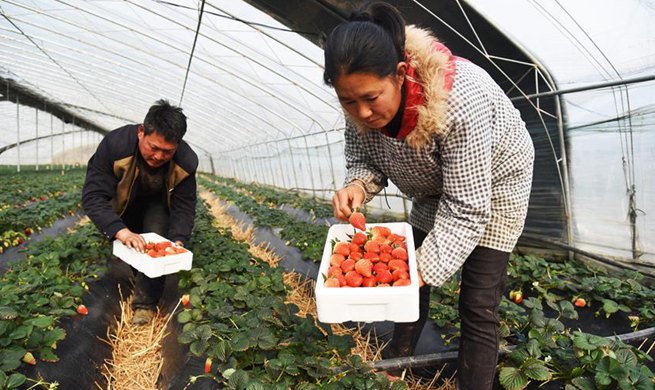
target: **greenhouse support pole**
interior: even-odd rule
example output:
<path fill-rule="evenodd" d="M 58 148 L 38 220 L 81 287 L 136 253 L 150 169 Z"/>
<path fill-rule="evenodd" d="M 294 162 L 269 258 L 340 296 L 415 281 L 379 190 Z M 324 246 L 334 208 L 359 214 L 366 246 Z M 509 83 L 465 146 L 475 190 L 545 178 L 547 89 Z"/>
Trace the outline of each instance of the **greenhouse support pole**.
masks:
<path fill-rule="evenodd" d="M 38 136 L 39 131 L 39 127 L 38 114 L 39 110 L 35 108 L 35 112 L 36 136 L 36 152 L 35 150 L 36 163 L 35 170 L 38 171 L 39 169 L 39 134 Z"/>
<path fill-rule="evenodd" d="M 567 241 L 569 245 L 574 246 L 573 228 L 572 217 L 571 200 L 569 180 L 568 163 L 566 146 L 562 115 L 561 95 L 557 95 L 555 100 L 557 115 L 557 122 L 560 141 L 560 159 L 562 168 L 564 195 L 564 202 L 566 218 L 565 219 L 566 223 Z M 573 252 L 569 252 L 569 260 L 572 260 L 574 256 Z"/>
<path fill-rule="evenodd" d="M 207 154 L 208 159 L 209 158 L 211 169 L 212 174 L 215 175 L 216 173 L 214 163 L 213 157 L 211 155 Z"/>
<path fill-rule="evenodd" d="M 286 175 L 284 175 L 282 160 L 282 154 L 280 150 L 280 148 L 278 144 L 278 140 L 275 143 L 275 148 L 277 156 L 279 175 L 281 179 L 283 189 L 284 188 L 289 188 L 288 184 L 286 180 Z"/>
<path fill-rule="evenodd" d="M 308 176 L 310 177 L 312 188 L 312 193 L 314 198 L 316 198 L 315 186 L 314 182 L 312 165 L 311 162 L 311 158 L 309 152 L 309 148 L 306 136 L 303 137 L 305 144 L 305 148 L 308 160 L 308 164 L 309 172 Z"/>
<path fill-rule="evenodd" d="M 63 171 L 65 168 L 65 160 L 64 156 L 65 146 L 65 138 L 64 134 L 65 130 L 65 124 L 63 120 L 62 123 L 62 141 L 61 164 L 62 165 L 61 168 Z"/>
<path fill-rule="evenodd" d="M 328 150 L 328 160 L 329 158 L 330 171 L 332 179 L 332 189 L 337 190 L 337 186 L 334 167 L 333 162 L 333 158 L 329 139 L 327 131 L 324 132 L 324 133 Z"/>
<path fill-rule="evenodd" d="M 267 164 L 270 172 L 271 178 L 271 183 L 273 186 L 277 186 L 277 184 L 275 178 L 275 174 L 273 168 L 273 156 L 270 152 L 271 149 L 265 147 L 266 144 L 263 145 L 265 151 L 269 151 L 269 156 L 268 157 L 269 163 Z"/>
<path fill-rule="evenodd" d="M 17 173 L 21 171 L 20 167 L 21 163 L 21 155 L 20 150 L 21 152 L 20 135 L 20 108 L 19 110 L 20 104 L 20 96 L 17 96 L 16 99 L 17 114 L 16 118 L 17 118 L 16 122 L 17 126 L 17 166 L 16 165 Z"/>
<path fill-rule="evenodd" d="M 301 186 L 299 186 L 297 174 L 296 169 L 295 160 L 293 156 L 293 150 L 289 139 L 287 139 L 287 141 L 289 149 L 289 154 L 291 158 L 292 169 L 295 183 L 295 188 L 299 188 Z"/>
<path fill-rule="evenodd" d="M 322 171 L 322 167 L 320 163 L 320 155 L 319 148 L 318 146 L 314 148 L 317 153 L 317 158 L 319 162 L 318 164 L 319 182 L 318 188 L 321 189 L 325 188 L 324 185 L 324 181 Z"/>
<path fill-rule="evenodd" d="M 50 113 L 50 119 L 51 117 L 50 124 L 50 141 L 51 139 L 50 146 L 50 160 L 49 169 L 52 170 L 53 168 L 54 152 L 53 154 L 54 144 L 54 125 L 53 121 L 54 115 Z"/>

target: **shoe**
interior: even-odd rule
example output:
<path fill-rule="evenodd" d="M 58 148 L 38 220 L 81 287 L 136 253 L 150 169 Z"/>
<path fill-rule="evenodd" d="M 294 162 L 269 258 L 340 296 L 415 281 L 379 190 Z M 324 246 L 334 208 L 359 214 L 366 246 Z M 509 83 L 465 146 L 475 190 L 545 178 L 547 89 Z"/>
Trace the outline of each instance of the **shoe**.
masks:
<path fill-rule="evenodd" d="M 136 326 L 140 326 L 145 325 L 151 322 L 155 315 L 155 311 L 148 309 L 136 309 L 131 320 L 131 324 Z"/>

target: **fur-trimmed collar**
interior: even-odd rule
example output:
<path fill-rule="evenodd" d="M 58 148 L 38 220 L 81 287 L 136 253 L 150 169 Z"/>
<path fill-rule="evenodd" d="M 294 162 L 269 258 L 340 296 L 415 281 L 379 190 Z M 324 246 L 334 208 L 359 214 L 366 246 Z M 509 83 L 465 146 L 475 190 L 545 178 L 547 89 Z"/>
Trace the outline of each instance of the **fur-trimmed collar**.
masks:
<path fill-rule="evenodd" d="M 445 121 L 447 100 L 452 84 L 452 79 L 448 80 L 448 77 L 453 77 L 454 65 L 454 59 L 450 51 L 435 37 L 427 30 L 412 26 L 407 26 L 405 49 L 408 54 L 409 66 L 414 68 L 416 74 L 420 79 L 414 81 L 420 84 L 423 90 L 424 98 L 424 105 L 416 107 L 418 118 L 416 126 L 406 138 L 407 144 L 416 149 L 422 149 L 430 143 L 433 135 L 437 135 L 440 140 L 446 136 Z M 346 120 L 354 124 L 360 134 L 373 130 L 346 113 Z"/>

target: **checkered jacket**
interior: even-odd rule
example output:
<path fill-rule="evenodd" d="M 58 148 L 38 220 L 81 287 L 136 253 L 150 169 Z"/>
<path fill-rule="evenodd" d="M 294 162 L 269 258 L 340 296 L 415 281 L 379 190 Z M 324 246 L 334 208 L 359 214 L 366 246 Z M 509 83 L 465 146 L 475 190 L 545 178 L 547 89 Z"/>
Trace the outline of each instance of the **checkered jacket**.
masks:
<path fill-rule="evenodd" d="M 423 278 L 428 285 L 440 286 L 460 268 L 477 245 L 511 253 L 523 229 L 531 187 L 534 155 L 533 144 L 520 114 L 501 89 L 485 71 L 470 62 L 457 60 L 447 49 L 435 54 L 433 37 L 425 30 L 408 27 L 406 47 L 424 90 L 425 106 L 419 109 L 419 120 L 413 131 L 404 139 L 392 138 L 375 129 L 369 129 L 348 116 L 345 134 L 346 185 L 358 179 L 366 186 L 368 202 L 391 180 L 403 193 L 412 198 L 413 205 L 409 220 L 410 225 L 429 233 L 417 253 L 417 262 Z M 443 69 L 452 69 L 452 86 L 448 84 Z"/>

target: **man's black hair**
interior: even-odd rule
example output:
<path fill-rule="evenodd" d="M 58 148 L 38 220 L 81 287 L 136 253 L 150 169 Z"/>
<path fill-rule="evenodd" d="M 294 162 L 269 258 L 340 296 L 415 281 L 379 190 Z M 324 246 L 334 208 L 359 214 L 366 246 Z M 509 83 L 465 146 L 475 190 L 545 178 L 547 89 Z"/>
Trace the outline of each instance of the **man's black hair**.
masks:
<path fill-rule="evenodd" d="M 163 136 L 167 141 L 179 143 L 185 134 L 187 128 L 186 117 L 183 112 L 182 108 L 171 105 L 166 99 L 160 99 L 153 104 L 146 115 L 143 123 L 144 127 L 144 134 L 148 135 L 155 132 Z"/>

